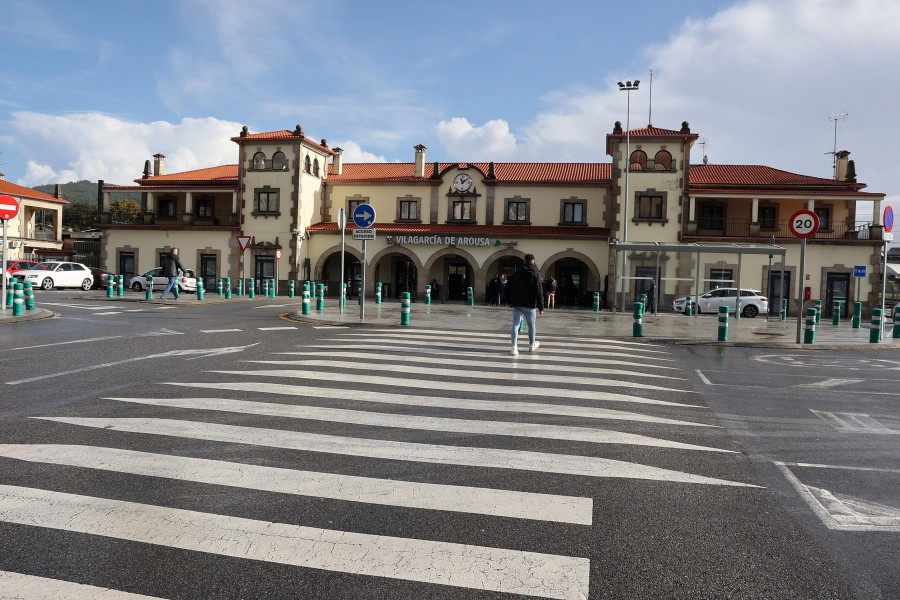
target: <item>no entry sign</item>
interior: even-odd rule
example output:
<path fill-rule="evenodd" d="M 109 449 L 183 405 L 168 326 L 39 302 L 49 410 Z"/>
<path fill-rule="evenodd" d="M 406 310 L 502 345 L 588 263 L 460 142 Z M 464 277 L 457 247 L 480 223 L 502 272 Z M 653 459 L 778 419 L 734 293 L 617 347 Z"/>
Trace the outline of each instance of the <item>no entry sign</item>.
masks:
<path fill-rule="evenodd" d="M 14 197 L 7 195 L 2 195 L 0 198 L 0 219 L 5 220 L 9 220 L 15 217 L 19 211 L 19 205 Z"/>

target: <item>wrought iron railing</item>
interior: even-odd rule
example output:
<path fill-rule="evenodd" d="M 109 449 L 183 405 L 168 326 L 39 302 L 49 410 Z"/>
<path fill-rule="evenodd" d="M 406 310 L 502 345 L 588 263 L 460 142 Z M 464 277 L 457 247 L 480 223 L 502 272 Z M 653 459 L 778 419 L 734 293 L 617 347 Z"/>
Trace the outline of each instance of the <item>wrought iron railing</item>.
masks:
<path fill-rule="evenodd" d="M 767 239 L 772 237 L 779 238 L 791 238 L 796 237 L 790 232 L 790 220 L 761 221 L 754 223 L 747 219 L 699 219 L 694 223 L 688 223 L 683 234 L 687 237 L 711 237 L 752 238 Z M 880 226 L 875 233 L 871 224 L 849 225 L 844 222 L 825 224 L 811 239 L 833 239 L 838 240 L 861 239 L 880 239 Z"/>

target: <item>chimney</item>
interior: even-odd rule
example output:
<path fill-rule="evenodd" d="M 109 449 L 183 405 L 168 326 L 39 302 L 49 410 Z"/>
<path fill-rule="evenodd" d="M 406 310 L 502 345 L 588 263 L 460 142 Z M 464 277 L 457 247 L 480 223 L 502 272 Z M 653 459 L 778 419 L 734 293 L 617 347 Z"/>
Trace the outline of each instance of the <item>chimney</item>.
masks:
<path fill-rule="evenodd" d="M 58 199 L 62 199 L 61 190 L 61 184 L 57 183 L 55 187 L 55 190 L 54 197 Z"/>
<path fill-rule="evenodd" d="M 153 155 L 154 161 L 154 167 L 153 171 L 154 173 L 154 177 L 164 175 L 164 161 L 165 155 L 158 153 Z"/>
<path fill-rule="evenodd" d="M 835 181 L 848 181 L 848 159 L 850 152 L 845 150 L 842 150 L 835 153 Z"/>
<path fill-rule="evenodd" d="M 6 180 L 5 179 L 5 175 L 4 173 L 0 173 L 0 181 Z"/>
<path fill-rule="evenodd" d="M 342 175 L 342 154 L 343 150 L 337 146 L 333 151 L 335 153 L 333 157 L 332 168 L 332 175 Z"/>
<path fill-rule="evenodd" d="M 425 175 L 425 161 L 426 157 L 425 153 L 426 147 L 420 144 L 415 146 L 415 171 L 414 176 L 418 178 L 423 178 Z"/>

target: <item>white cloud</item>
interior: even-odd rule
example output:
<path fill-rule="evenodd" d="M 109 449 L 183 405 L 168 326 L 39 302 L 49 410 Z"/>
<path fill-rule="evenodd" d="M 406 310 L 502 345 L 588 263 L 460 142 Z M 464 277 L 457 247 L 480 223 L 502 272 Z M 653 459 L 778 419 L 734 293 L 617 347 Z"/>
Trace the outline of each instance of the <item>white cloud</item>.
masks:
<path fill-rule="evenodd" d="M 343 151 L 342 155 L 344 163 L 381 163 L 386 162 L 386 157 L 363 150 L 359 143 L 347 140 L 331 146 L 334 148 L 341 148 Z"/>
<path fill-rule="evenodd" d="M 94 180 L 103 179 L 109 183 L 127 185 L 142 175 L 144 162 L 157 153 L 166 154 L 166 172 L 179 172 L 237 162 L 237 146 L 229 139 L 239 134 L 241 124 L 212 118 L 187 118 L 176 124 L 163 121 L 140 123 L 98 113 L 82 113 L 66 115 L 49 115 L 31 112 L 14 112 L 11 121 L 12 143 L 27 160 L 27 173 L 17 183 L 28 187 L 83 179 Z"/>
<path fill-rule="evenodd" d="M 435 129 L 439 139 L 446 149 L 449 156 L 472 162 L 490 160 L 509 160 L 519 152 L 516 137 L 510 131 L 508 123 L 504 120 L 497 119 L 489 121 L 478 127 L 472 125 L 467 119 L 456 117 L 448 121 L 441 121 Z"/>

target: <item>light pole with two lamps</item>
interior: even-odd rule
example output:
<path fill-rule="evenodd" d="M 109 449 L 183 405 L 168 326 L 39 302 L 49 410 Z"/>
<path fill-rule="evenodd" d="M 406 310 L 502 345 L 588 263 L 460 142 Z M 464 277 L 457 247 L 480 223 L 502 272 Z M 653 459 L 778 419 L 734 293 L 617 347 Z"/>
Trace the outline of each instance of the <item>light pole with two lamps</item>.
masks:
<path fill-rule="evenodd" d="M 636 80 L 634 81 L 618 82 L 619 89 L 626 92 L 627 98 L 626 133 L 625 181 L 625 185 L 624 200 L 622 218 L 623 224 L 622 241 L 627 243 L 628 237 L 628 226 L 627 226 L 629 210 L 628 206 L 629 202 L 629 173 L 631 165 L 630 142 L 630 92 L 638 89 L 640 81 Z M 627 250 L 623 251 L 621 282 L 621 311 L 625 311 L 625 284 L 627 277 Z"/>

